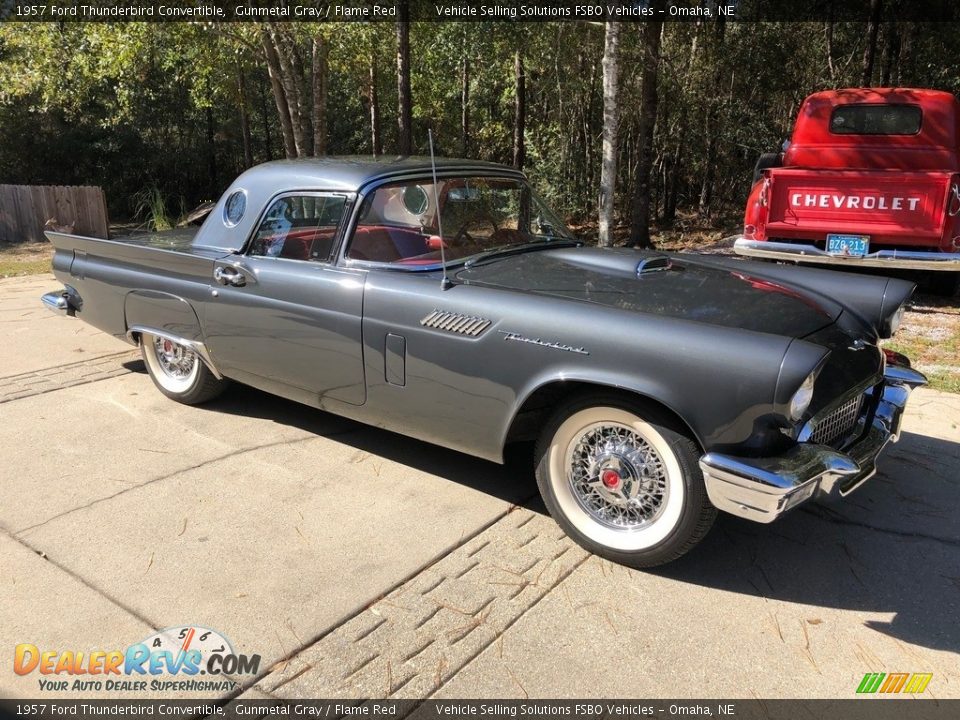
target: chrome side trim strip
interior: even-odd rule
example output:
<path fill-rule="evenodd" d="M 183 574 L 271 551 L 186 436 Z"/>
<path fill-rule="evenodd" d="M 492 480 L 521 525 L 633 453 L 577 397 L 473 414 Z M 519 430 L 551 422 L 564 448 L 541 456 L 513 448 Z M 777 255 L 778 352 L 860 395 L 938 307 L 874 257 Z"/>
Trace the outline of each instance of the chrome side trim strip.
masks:
<path fill-rule="evenodd" d="M 215 365 L 204 343 L 199 341 L 189 340 L 159 329 L 141 325 L 134 325 L 129 327 L 126 334 L 129 341 L 134 344 L 139 345 L 138 339 L 140 334 L 147 333 L 163 338 L 184 346 L 195 352 L 218 380 L 224 378 Z"/>

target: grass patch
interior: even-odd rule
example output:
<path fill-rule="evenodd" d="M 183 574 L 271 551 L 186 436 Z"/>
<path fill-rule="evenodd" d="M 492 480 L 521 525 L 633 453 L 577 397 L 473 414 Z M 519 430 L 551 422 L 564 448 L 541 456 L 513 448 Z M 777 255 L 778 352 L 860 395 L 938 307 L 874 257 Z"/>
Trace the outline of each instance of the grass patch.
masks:
<path fill-rule="evenodd" d="M 50 272 L 53 249 L 49 242 L 42 243 L 0 244 L 0 278 L 14 277 L 38 274 Z"/>
<path fill-rule="evenodd" d="M 960 310 L 955 299 L 933 298 L 920 295 L 911 303 L 900 330 L 895 337 L 882 343 L 885 347 L 905 355 L 910 358 L 914 368 L 927 375 L 931 388 L 960 394 Z"/>

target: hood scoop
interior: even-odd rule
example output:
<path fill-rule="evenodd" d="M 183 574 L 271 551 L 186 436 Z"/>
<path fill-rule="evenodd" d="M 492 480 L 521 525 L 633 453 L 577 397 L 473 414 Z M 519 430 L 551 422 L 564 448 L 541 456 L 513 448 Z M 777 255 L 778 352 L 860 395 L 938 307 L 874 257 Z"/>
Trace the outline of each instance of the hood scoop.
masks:
<path fill-rule="evenodd" d="M 636 274 L 638 278 L 651 273 L 660 272 L 669 270 L 673 267 L 673 263 L 671 259 L 665 256 L 654 256 L 645 258 L 638 263 L 636 267 Z"/>

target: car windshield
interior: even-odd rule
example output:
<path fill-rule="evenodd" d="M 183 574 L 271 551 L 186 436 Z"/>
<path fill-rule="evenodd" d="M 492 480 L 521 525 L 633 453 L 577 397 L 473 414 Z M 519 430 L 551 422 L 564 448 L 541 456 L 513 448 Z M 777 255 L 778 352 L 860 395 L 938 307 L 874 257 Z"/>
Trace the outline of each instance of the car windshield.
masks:
<path fill-rule="evenodd" d="M 364 199 L 347 253 L 347 258 L 409 267 L 437 265 L 441 259 L 441 244 L 447 261 L 464 261 L 482 254 L 524 246 L 535 246 L 557 240 L 572 241 L 576 239 L 563 222 L 536 196 L 525 182 L 517 179 L 480 177 L 440 178 L 435 186 L 432 181 L 417 180 L 391 183 L 380 186 Z"/>

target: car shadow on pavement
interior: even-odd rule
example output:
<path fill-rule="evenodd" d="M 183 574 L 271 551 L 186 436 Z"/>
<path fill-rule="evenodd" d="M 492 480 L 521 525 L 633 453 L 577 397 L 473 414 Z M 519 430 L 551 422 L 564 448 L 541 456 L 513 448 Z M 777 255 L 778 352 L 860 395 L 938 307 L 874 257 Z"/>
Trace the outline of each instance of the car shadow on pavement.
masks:
<path fill-rule="evenodd" d="M 669 565 L 646 571 L 685 583 L 753 596 L 890 617 L 867 620 L 865 624 L 877 631 L 918 646 L 960 652 L 960 625 L 954 622 L 960 597 L 960 491 L 960 444 L 911 433 L 904 433 L 900 443 L 887 449 L 877 476 L 837 505 L 807 505 L 766 526 L 721 513 L 709 535 L 691 553 Z M 530 444 L 511 447 L 503 466 L 339 417 L 244 386 L 239 386 L 223 397 L 202 407 L 210 411 L 256 417 L 334 439 L 357 449 L 545 514 L 545 509 L 537 493 Z M 127 364 L 130 370 L 144 372 L 137 362 Z"/>
<path fill-rule="evenodd" d="M 697 549 L 671 565 L 655 570 L 659 575 L 684 582 L 752 596 L 880 615 L 864 623 L 878 632 L 918 646 L 955 652 L 960 651 L 960 624 L 955 623 L 960 596 L 960 532 L 956 520 L 960 513 L 960 444 L 926 436 L 904 433 L 900 442 L 888 449 L 877 476 L 838 504 L 806 506 L 767 526 L 720 514 L 713 529 Z"/>
<path fill-rule="evenodd" d="M 375 456 L 441 477 L 513 504 L 524 504 L 537 494 L 532 465 L 532 447 L 525 445 L 511 446 L 508 450 L 505 465 L 500 465 L 338 416 L 242 385 L 233 385 L 226 395 L 199 407 L 208 411 L 259 418 L 303 430 L 321 437 L 334 438 L 339 442 Z M 135 367 L 135 363 L 128 363 L 127 368 L 133 371 L 146 372 Z"/>

